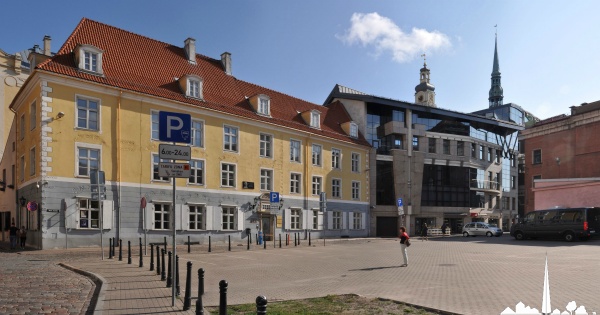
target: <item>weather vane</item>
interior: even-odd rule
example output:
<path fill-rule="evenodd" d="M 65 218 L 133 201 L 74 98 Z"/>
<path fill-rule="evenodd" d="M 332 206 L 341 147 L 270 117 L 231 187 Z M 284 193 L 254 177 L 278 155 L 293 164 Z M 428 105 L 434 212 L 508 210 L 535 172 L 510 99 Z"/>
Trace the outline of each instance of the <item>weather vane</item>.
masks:
<path fill-rule="evenodd" d="M 426 54 L 424 53 L 420 56 L 424 58 L 424 64 L 426 64 Z"/>

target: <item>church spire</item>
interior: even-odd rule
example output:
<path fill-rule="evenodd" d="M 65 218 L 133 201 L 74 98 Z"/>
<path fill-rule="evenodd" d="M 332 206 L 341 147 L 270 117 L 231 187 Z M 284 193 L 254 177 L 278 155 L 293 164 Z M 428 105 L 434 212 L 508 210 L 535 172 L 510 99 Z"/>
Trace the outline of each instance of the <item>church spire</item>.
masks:
<path fill-rule="evenodd" d="M 489 106 L 490 108 L 503 105 L 503 90 L 501 84 L 501 75 L 499 67 L 499 61 L 497 47 L 497 34 L 496 32 L 495 41 L 494 57 L 493 66 L 493 70 L 491 76 L 491 87 L 489 93 Z"/>
<path fill-rule="evenodd" d="M 426 56 L 427 55 L 423 54 L 420 56 L 424 58 L 424 63 L 423 68 L 420 69 L 420 83 L 415 88 L 415 103 L 432 107 L 437 107 L 435 103 L 435 88 L 430 82 L 430 71 L 427 67 L 426 60 Z"/>

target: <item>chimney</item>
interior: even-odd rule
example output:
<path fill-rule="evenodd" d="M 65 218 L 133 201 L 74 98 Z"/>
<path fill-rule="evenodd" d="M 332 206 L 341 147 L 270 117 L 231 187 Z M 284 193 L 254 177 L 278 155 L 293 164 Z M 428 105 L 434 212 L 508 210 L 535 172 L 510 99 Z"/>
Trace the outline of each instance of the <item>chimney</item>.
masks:
<path fill-rule="evenodd" d="M 232 75 L 231 62 L 231 53 L 227 52 L 225 52 L 221 54 L 221 62 L 223 66 L 224 70 L 227 75 Z"/>
<path fill-rule="evenodd" d="M 51 37 L 47 35 L 45 35 L 43 39 L 43 54 L 47 56 L 51 56 Z"/>
<path fill-rule="evenodd" d="M 188 58 L 188 62 L 194 64 L 196 63 L 196 54 L 195 39 L 191 38 L 187 38 L 184 42 L 185 46 L 184 48 Z"/>

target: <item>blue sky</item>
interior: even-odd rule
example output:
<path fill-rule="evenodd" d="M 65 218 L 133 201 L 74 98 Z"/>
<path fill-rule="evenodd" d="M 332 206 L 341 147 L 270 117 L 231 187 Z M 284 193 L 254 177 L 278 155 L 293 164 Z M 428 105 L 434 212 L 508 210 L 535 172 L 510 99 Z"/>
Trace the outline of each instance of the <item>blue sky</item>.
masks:
<path fill-rule="evenodd" d="M 423 60 L 420 56 L 425 51 L 432 82 L 436 88 L 436 102 L 438 107 L 466 112 L 487 108 L 493 57 L 495 25 L 497 25 L 499 55 L 504 101 L 518 104 L 542 119 L 569 112 L 569 106 L 600 100 L 597 88 L 600 84 L 600 59 L 594 54 L 600 50 L 600 20 L 596 17 L 600 9 L 600 1 L 489 1 L 485 0 L 463 1 L 356 1 L 352 0 L 256 1 L 163 1 L 105 0 L 98 6 L 89 1 L 3 1 L 0 22 L 0 49 L 12 54 L 41 43 L 45 34 L 52 36 L 52 51 L 56 52 L 81 19 L 85 17 L 181 47 L 187 37 L 195 37 L 198 53 L 217 59 L 225 51 L 232 53 L 233 76 L 260 85 L 321 105 L 336 83 L 371 94 L 412 102 Z"/>

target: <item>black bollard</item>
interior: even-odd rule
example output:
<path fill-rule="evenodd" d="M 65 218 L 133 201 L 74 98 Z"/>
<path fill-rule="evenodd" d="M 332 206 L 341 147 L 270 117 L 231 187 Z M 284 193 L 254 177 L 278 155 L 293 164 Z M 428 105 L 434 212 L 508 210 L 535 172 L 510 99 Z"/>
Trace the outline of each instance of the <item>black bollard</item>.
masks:
<path fill-rule="evenodd" d="M 198 285 L 198 298 L 196 302 L 196 310 L 195 314 L 198 315 L 203 315 L 204 313 L 202 298 L 202 296 L 204 293 L 204 269 L 200 268 L 198 271 L 199 278 Z"/>
<path fill-rule="evenodd" d="M 143 256 L 142 245 L 142 241 L 140 237 L 139 242 L 139 248 L 140 252 L 139 263 L 139 267 L 143 267 Z"/>
<path fill-rule="evenodd" d="M 159 245 L 156 245 L 156 259 L 157 267 L 156 272 L 157 270 L 157 275 L 160 275 L 161 273 L 161 266 L 160 253 L 160 249 Z"/>
<path fill-rule="evenodd" d="M 161 256 L 162 264 L 161 262 L 162 267 L 161 272 L 161 281 L 166 281 L 165 264 L 165 256 L 166 252 L 164 248 L 162 249 L 161 250 L 162 258 Z"/>
<path fill-rule="evenodd" d="M 298 245 L 300 245 L 301 240 L 300 233 L 296 233 L 298 234 L 297 240 L 298 238 Z"/>
<path fill-rule="evenodd" d="M 231 251 L 231 237 L 232 236 L 228 235 L 228 251 Z"/>
<path fill-rule="evenodd" d="M 151 258 L 150 265 L 150 271 L 154 271 L 154 247 L 155 246 L 151 245 L 151 255 L 150 260 Z"/>
<path fill-rule="evenodd" d="M 279 248 L 282 248 L 281 234 L 279 234 Z"/>
<path fill-rule="evenodd" d="M 309 231 L 308 235 L 308 238 L 309 244 L 307 245 L 311 246 L 311 233 Z"/>
<path fill-rule="evenodd" d="M 164 243 L 165 251 L 167 250 L 167 238 L 165 235 L 164 239 Z"/>
<path fill-rule="evenodd" d="M 251 244 L 252 242 L 251 233 L 248 233 L 249 241 Z"/>
<path fill-rule="evenodd" d="M 266 239 L 263 239 L 263 248 L 266 249 L 266 243 L 267 243 Z"/>
<path fill-rule="evenodd" d="M 208 252 L 209 252 L 213 251 L 211 249 L 211 236 L 209 236 L 209 243 Z"/>
<path fill-rule="evenodd" d="M 131 241 L 128 241 L 128 264 L 132 264 L 131 249 Z"/>
<path fill-rule="evenodd" d="M 185 311 L 190 309 L 191 305 L 191 280 L 192 262 L 188 261 L 186 265 L 186 272 L 187 270 L 186 280 L 185 293 L 183 309 Z"/>
<path fill-rule="evenodd" d="M 258 234 L 255 234 L 256 244 L 257 245 L 259 245 L 258 238 Z"/>
<path fill-rule="evenodd" d="M 170 250 L 168 253 L 168 273 L 167 278 L 166 287 L 172 287 L 172 280 L 173 282 L 172 275 L 172 253 Z"/>
<path fill-rule="evenodd" d="M 190 244 L 190 237 L 188 234 L 188 253 L 192 252 L 191 251 Z"/>
<path fill-rule="evenodd" d="M 175 264 L 175 273 L 176 277 L 175 280 L 176 292 L 176 296 L 180 296 L 180 291 L 179 266 L 179 257 L 180 256 L 176 255 Z"/>
<path fill-rule="evenodd" d="M 250 234 L 248 234 L 247 241 L 247 250 L 251 249 L 250 248 Z"/>
<path fill-rule="evenodd" d="M 227 315 L 227 289 L 228 285 L 227 281 L 223 280 L 222 279 L 219 283 L 219 291 L 220 295 L 219 304 L 219 315 Z"/>
<path fill-rule="evenodd" d="M 265 296 L 258 296 L 256 299 L 256 314 L 259 315 L 267 315 L 267 300 Z"/>
<path fill-rule="evenodd" d="M 112 249 L 113 253 L 113 257 L 116 257 L 116 253 L 115 252 L 117 245 L 116 241 L 117 243 L 116 237 L 113 237 L 113 247 Z"/>
<path fill-rule="evenodd" d="M 294 233 L 294 246 L 297 246 L 297 233 Z"/>
<path fill-rule="evenodd" d="M 119 261 L 122 261 L 122 241 L 123 240 L 119 239 Z"/>
<path fill-rule="evenodd" d="M 112 242 L 112 238 L 109 238 L 109 259 L 112 259 L 113 258 L 112 251 L 113 244 Z"/>

